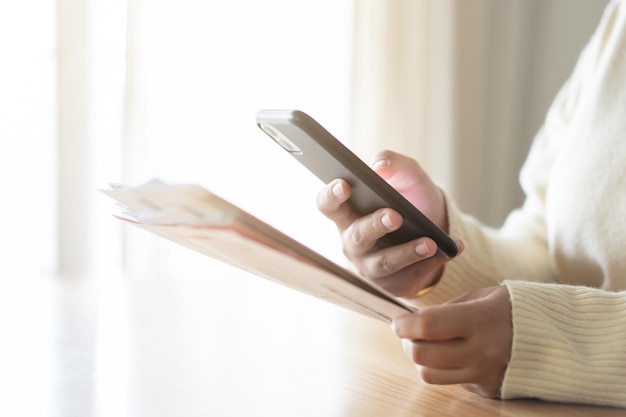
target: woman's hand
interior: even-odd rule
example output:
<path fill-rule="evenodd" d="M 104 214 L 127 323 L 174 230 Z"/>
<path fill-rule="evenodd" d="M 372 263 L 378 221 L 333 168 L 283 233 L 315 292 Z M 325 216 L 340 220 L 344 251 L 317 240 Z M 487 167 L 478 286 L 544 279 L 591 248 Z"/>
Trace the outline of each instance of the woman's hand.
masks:
<path fill-rule="evenodd" d="M 393 247 L 382 247 L 377 243 L 381 237 L 400 228 L 403 218 L 398 212 L 390 208 L 381 209 L 371 214 L 362 217 L 355 213 L 347 202 L 352 191 L 346 181 L 338 179 L 332 182 L 319 193 L 317 201 L 319 210 L 335 223 L 341 234 L 344 254 L 355 266 L 362 276 L 375 282 L 395 295 L 409 297 L 432 285 L 439 279 L 446 259 L 432 256 L 437 252 L 437 245 L 432 239 L 424 237 Z M 390 151 L 383 151 L 378 154 L 372 167 L 383 178 L 444 231 L 448 231 L 448 222 L 444 198 L 441 191 L 414 160 Z M 459 253 L 463 246 L 459 243 Z"/>
<path fill-rule="evenodd" d="M 500 396 L 500 389 L 510 356 L 513 336 L 509 290 L 504 286 L 481 289 L 469 292 L 445 304 L 428 308 L 398 317 L 393 321 L 392 328 L 395 334 L 402 339 L 404 350 L 417 366 L 424 381 L 433 384 L 461 384 L 465 389 L 486 397 L 496 398 Z"/>

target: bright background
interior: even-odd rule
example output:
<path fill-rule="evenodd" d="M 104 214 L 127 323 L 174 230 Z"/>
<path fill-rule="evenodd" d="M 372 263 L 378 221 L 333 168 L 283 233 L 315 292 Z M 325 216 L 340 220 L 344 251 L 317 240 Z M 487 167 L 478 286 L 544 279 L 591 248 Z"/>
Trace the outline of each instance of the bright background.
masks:
<path fill-rule="evenodd" d="M 380 2 L 376 0 L 259 1 L 155 0 L 31 0 L 0 3 L 0 189 L 2 193 L 0 247 L 4 280 L 14 279 L 15 274 L 81 276 L 122 271 L 141 275 L 202 274 L 211 269 L 207 260 L 185 249 L 120 224 L 111 216 L 112 202 L 97 190 L 112 181 L 137 185 L 156 176 L 165 181 L 200 183 L 332 259 L 343 263 L 335 228 L 315 210 L 315 196 L 322 184 L 273 143 L 254 125 L 255 113 L 261 108 L 296 108 L 307 111 L 367 161 L 373 151 L 388 146 L 417 158 L 459 202 L 462 208 L 495 225 L 522 199 L 515 181 L 520 164 L 554 94 L 569 74 L 578 54 L 598 22 L 606 0 L 495 1 L 482 0 L 470 3 L 456 0 Z"/>
<path fill-rule="evenodd" d="M 156 176 L 168 182 L 197 182 L 307 243 L 314 244 L 331 226 L 315 209 L 315 194 L 323 185 L 294 162 L 255 126 L 255 113 L 262 108 L 303 108 L 344 141 L 348 138 L 351 51 L 351 1 L 322 0 L 306 5 L 287 0 L 222 2 L 212 1 L 33 0 L 0 5 L 0 51 L 5 58 L 0 73 L 0 185 L 3 195 L 0 214 L 5 224 L 0 243 L 5 271 L 57 271 L 70 275 L 120 269 L 146 274 L 188 270 L 194 271 L 206 261 L 139 231 L 125 229 L 112 216 L 112 202 L 97 191 L 109 182 L 141 183 Z M 327 253 L 337 252 L 336 235 L 334 241 Z"/>

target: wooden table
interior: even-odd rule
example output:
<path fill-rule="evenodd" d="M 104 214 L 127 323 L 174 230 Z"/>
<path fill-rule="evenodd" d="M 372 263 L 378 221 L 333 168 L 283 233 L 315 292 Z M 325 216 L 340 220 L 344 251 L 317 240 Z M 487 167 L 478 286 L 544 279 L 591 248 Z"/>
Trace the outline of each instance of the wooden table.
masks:
<path fill-rule="evenodd" d="M 54 277 L 20 277 L 9 280 L 6 275 L 0 281 L 0 329 L 3 341 L 0 347 L 0 416 L 187 416 L 361 416 L 626 416 L 626 410 L 546 403 L 537 401 L 501 401 L 484 399 L 454 386 L 429 386 L 423 383 L 388 326 L 225 266 L 212 266 L 196 276 L 134 278 L 111 275 L 78 279 Z"/>

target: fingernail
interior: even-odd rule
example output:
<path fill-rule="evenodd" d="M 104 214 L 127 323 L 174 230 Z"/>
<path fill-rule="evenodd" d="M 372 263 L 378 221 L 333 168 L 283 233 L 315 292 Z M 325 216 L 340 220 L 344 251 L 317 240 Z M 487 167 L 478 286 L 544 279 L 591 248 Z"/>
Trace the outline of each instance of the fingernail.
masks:
<path fill-rule="evenodd" d="M 428 254 L 429 253 L 429 249 L 426 243 L 427 242 L 421 242 L 416 246 L 415 251 L 418 255 L 422 255 L 423 256 Z"/>
<path fill-rule="evenodd" d="M 386 214 L 382 217 L 381 221 L 384 227 L 390 228 L 393 227 L 393 223 L 389 215 L 387 214 Z"/>
<path fill-rule="evenodd" d="M 372 169 L 375 170 L 376 170 L 383 167 L 388 165 L 388 160 L 384 159 L 382 159 L 377 161 L 372 164 Z"/>
<path fill-rule="evenodd" d="M 391 331 L 395 334 L 397 334 L 397 325 L 395 321 L 392 321 L 391 326 Z"/>
<path fill-rule="evenodd" d="M 343 187 L 342 183 L 338 182 L 332 186 L 331 191 L 334 196 L 339 198 L 343 197 L 344 193 Z"/>

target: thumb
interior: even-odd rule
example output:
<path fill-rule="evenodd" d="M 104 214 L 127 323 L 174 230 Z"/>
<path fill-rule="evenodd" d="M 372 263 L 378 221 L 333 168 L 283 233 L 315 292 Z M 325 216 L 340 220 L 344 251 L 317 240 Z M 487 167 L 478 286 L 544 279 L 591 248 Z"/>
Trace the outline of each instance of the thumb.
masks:
<path fill-rule="evenodd" d="M 400 191 L 409 190 L 417 185 L 431 185 L 431 181 L 429 177 L 417 162 L 413 159 L 395 152 L 389 150 L 385 150 L 377 153 L 373 159 L 372 168 L 379 175 L 384 179 L 389 182 L 392 186 Z"/>
<path fill-rule="evenodd" d="M 386 150 L 376 154 L 372 167 L 375 171 L 412 204 L 420 210 L 437 225 L 444 230 L 448 230 L 448 223 L 444 197 L 442 192 L 415 160 L 392 151 Z"/>

